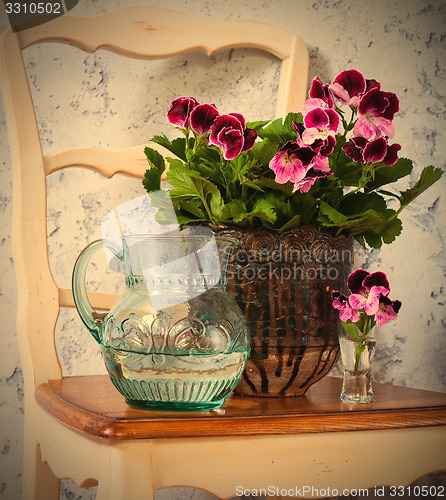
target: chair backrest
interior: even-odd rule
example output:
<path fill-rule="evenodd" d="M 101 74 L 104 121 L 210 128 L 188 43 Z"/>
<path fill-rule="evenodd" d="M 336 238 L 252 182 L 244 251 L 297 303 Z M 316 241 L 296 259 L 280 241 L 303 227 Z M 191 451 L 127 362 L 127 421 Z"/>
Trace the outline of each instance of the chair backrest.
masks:
<path fill-rule="evenodd" d="M 132 7 L 88 18 L 64 16 L 36 27 L 16 33 L 9 31 L 4 36 L 1 55 L 2 71 L 2 90 L 9 134 L 13 177 L 13 251 L 18 290 L 17 333 L 19 343 L 26 391 L 30 391 L 41 383 L 63 377 L 55 346 L 54 331 L 60 307 L 74 307 L 71 290 L 57 287 L 50 269 L 47 246 L 47 208 L 46 175 L 63 168 L 79 165 L 94 170 L 108 178 L 119 172 L 141 178 L 147 165 L 142 146 L 112 151 L 81 148 L 66 150 L 44 156 L 31 94 L 21 51 L 34 44 L 47 41 L 70 44 L 90 53 L 102 47 L 129 57 L 150 59 L 165 58 L 189 51 L 201 51 L 209 55 L 223 49 L 244 47 L 260 49 L 272 54 L 282 61 L 281 73 L 277 97 L 276 116 L 283 116 L 289 111 L 299 110 L 306 94 L 308 70 L 308 52 L 302 41 L 295 35 L 268 24 L 246 21 L 223 22 L 197 18 L 160 8 L 150 7 Z M 89 295 L 93 308 L 108 309 L 115 295 L 94 292 Z"/>

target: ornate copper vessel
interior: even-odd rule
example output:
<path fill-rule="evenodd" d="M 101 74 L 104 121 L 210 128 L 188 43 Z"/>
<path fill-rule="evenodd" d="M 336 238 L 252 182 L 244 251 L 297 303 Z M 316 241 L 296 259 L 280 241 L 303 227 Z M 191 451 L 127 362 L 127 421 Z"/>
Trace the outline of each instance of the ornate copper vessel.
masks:
<path fill-rule="evenodd" d="M 251 354 L 240 382 L 234 392 L 244 395 L 278 397 L 303 395 L 310 386 L 327 374 L 337 361 L 339 353 L 337 322 L 337 313 L 332 306 L 331 293 L 332 289 L 343 290 L 351 269 L 353 253 L 353 239 L 340 236 L 335 238 L 317 231 L 310 225 L 279 233 L 264 228 L 244 229 L 229 227 L 215 227 L 214 231 L 239 239 L 240 244 L 231 256 L 228 269 L 228 292 L 238 303 L 245 315 L 251 332 Z"/>

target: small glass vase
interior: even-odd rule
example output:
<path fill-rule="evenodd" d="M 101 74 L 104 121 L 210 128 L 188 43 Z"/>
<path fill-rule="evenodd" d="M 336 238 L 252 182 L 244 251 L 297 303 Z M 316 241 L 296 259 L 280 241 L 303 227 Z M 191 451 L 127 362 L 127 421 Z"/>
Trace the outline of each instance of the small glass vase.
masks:
<path fill-rule="evenodd" d="M 346 403 L 368 403 L 373 401 L 374 397 L 371 376 L 372 365 L 375 351 L 376 340 L 372 338 L 367 338 L 362 353 L 357 341 L 345 334 L 339 334 L 339 340 L 343 369 L 343 384 L 340 399 Z"/>

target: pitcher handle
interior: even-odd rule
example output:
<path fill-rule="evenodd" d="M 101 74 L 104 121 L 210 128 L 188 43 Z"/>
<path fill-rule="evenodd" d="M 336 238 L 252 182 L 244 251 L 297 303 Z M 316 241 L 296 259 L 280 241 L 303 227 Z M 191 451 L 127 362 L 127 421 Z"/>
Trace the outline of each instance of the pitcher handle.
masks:
<path fill-rule="evenodd" d="M 100 343 L 101 339 L 100 333 L 103 321 L 106 314 L 99 313 L 93 309 L 88 298 L 85 282 L 86 272 L 88 264 L 92 256 L 99 248 L 104 247 L 109 249 L 118 259 L 122 260 L 122 248 L 118 246 L 110 241 L 101 239 L 90 243 L 81 253 L 77 259 L 73 269 L 72 282 L 72 287 L 74 302 L 77 310 L 83 322 L 97 342 Z"/>

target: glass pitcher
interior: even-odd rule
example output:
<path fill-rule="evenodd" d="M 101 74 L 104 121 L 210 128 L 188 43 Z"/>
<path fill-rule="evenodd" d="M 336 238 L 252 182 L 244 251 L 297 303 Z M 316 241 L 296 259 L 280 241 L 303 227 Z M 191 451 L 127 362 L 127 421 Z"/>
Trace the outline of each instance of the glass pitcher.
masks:
<path fill-rule="evenodd" d="M 73 272 L 73 292 L 76 308 L 82 320 L 101 347 L 102 355 L 111 381 L 130 405 L 154 409 L 191 410 L 208 409 L 221 406 L 239 381 L 249 354 L 249 344 L 247 323 L 239 307 L 226 291 L 226 275 L 228 258 L 236 240 L 226 237 L 202 235 L 134 235 L 122 237 L 122 247 L 107 240 L 98 240 L 87 246 L 77 259 Z M 86 268 L 93 253 L 100 247 L 109 249 L 124 269 L 126 289 L 106 314 L 95 312 L 88 299 L 85 286 Z"/>

